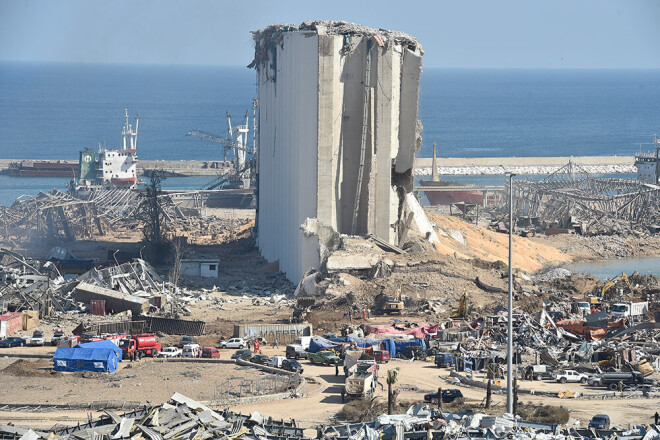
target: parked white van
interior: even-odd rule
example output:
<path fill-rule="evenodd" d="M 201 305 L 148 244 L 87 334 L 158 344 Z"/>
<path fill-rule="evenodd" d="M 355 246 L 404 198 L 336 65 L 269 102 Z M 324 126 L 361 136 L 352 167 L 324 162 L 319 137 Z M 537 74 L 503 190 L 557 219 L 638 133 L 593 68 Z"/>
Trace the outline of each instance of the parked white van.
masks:
<path fill-rule="evenodd" d="M 186 358 L 187 357 L 191 357 L 195 358 L 200 357 L 201 353 L 201 348 L 199 344 L 195 343 L 191 344 L 188 344 L 184 345 L 183 350 L 182 357 Z"/>
<path fill-rule="evenodd" d="M 298 345 L 302 346 L 304 350 L 305 350 L 309 349 L 312 338 L 311 336 L 298 336 L 296 340 L 295 344 Z"/>
<path fill-rule="evenodd" d="M 277 368 L 281 368 L 282 364 L 282 363 L 286 358 L 282 356 L 277 355 L 270 358 L 269 361 L 265 364 L 268 366 Z"/>

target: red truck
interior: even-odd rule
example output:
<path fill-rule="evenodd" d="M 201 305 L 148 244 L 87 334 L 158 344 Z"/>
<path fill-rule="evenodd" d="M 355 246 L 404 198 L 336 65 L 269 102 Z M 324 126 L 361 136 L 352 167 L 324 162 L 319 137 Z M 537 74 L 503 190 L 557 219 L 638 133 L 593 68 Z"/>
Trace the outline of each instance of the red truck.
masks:
<path fill-rule="evenodd" d="M 161 345 L 155 335 L 151 334 L 141 334 L 139 335 L 132 335 L 120 341 L 119 346 L 122 350 L 122 355 L 124 359 L 131 358 L 136 358 L 138 359 L 144 356 L 148 356 L 157 357 L 161 349 Z"/>
<path fill-rule="evenodd" d="M 372 354 L 374 358 L 377 363 L 385 363 L 389 362 L 390 358 L 390 354 L 389 351 L 385 350 L 373 350 Z"/>

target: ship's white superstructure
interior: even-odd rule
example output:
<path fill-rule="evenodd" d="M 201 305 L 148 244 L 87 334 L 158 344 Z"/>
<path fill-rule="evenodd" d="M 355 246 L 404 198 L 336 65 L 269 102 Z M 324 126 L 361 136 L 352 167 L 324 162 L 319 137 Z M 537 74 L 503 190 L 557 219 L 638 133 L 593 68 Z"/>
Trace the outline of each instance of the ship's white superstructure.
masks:
<path fill-rule="evenodd" d="M 83 191 L 87 189 L 108 189 L 123 188 L 132 189 L 137 186 L 137 143 L 139 116 L 135 117 L 135 128 L 130 124 L 127 109 L 125 109 L 125 124 L 122 130 L 123 142 L 120 150 L 112 150 L 100 147 L 97 154 L 91 149 L 81 151 L 79 164 L 80 168 L 80 179 L 76 184 L 76 191 Z"/>

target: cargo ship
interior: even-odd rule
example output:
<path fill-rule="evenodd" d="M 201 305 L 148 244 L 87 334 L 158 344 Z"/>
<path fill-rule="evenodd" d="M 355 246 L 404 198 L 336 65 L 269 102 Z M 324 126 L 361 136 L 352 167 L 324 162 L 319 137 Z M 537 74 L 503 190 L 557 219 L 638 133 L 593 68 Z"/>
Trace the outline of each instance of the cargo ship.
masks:
<path fill-rule="evenodd" d="M 139 116 L 135 116 L 135 128 L 130 124 L 127 109 L 125 109 L 125 122 L 122 132 L 123 140 L 120 149 L 114 150 L 99 147 L 98 152 L 90 148 L 80 151 L 78 166 L 79 177 L 70 187 L 70 192 L 78 197 L 87 198 L 95 191 L 104 190 L 125 189 L 129 190 L 136 189 L 138 184 L 137 173 L 137 144 Z"/>
<path fill-rule="evenodd" d="M 442 180 L 439 179 L 437 168 L 436 147 L 435 141 L 433 147 L 432 172 L 432 176 L 431 180 L 420 180 L 421 189 L 428 199 L 430 205 L 449 205 L 455 203 L 466 203 L 483 205 L 484 195 L 482 191 L 477 189 L 471 191 L 470 188 L 476 188 L 476 185 L 464 183 Z M 453 191 L 448 189 L 453 187 Z"/>
<path fill-rule="evenodd" d="M 78 163 L 73 161 L 65 161 L 61 160 L 53 161 L 45 160 L 39 161 L 25 160 L 20 162 L 14 162 L 9 165 L 8 174 L 15 177 L 61 177 L 76 178 L 78 175 Z"/>

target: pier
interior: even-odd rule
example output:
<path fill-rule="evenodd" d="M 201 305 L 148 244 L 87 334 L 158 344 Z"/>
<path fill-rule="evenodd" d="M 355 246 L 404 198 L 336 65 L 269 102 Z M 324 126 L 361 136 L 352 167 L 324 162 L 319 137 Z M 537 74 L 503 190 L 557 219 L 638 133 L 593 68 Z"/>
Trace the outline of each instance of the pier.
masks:
<path fill-rule="evenodd" d="M 180 176 L 184 177 L 201 176 L 217 176 L 226 172 L 232 167 L 231 162 L 217 161 L 182 160 L 176 161 L 153 160 L 140 160 L 137 164 L 138 175 L 148 175 L 153 171 L 160 171 L 169 176 Z M 11 163 L 30 162 L 30 161 L 39 162 L 67 163 L 76 169 L 78 166 L 78 160 L 32 159 L 0 159 L 0 174 L 8 174 Z"/>
<path fill-rule="evenodd" d="M 627 173 L 635 173 L 635 156 L 577 156 L 575 157 L 500 157 L 478 158 L 438 158 L 439 174 L 460 175 L 476 175 L 480 174 L 495 175 L 511 171 L 521 174 L 550 174 L 571 161 L 582 166 L 591 172 L 612 174 Z M 169 160 L 140 160 L 137 165 L 139 175 L 148 175 L 151 171 L 159 170 L 170 176 L 216 176 L 222 174 L 230 169 L 231 162 L 218 161 L 184 160 L 173 161 Z M 430 175 L 432 158 L 416 158 L 415 163 L 415 175 Z M 0 173 L 5 174 L 9 171 L 10 163 L 26 161 L 46 161 L 45 159 L 0 159 Z M 59 160 L 53 159 L 47 161 L 64 163 L 69 163 L 77 168 L 77 160 Z"/>

